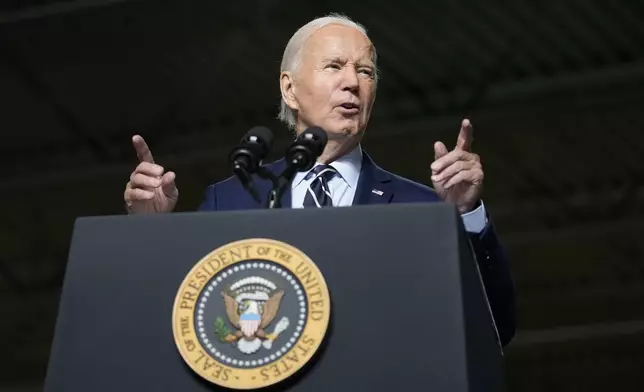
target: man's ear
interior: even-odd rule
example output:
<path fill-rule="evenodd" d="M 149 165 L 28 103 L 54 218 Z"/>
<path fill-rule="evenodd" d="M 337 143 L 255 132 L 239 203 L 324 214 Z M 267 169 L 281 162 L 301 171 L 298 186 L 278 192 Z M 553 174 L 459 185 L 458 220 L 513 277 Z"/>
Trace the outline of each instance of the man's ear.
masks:
<path fill-rule="evenodd" d="M 298 106 L 297 101 L 295 97 L 295 82 L 291 73 L 289 72 L 282 72 L 280 75 L 280 86 L 282 98 L 287 105 L 293 110 L 298 110 Z"/>

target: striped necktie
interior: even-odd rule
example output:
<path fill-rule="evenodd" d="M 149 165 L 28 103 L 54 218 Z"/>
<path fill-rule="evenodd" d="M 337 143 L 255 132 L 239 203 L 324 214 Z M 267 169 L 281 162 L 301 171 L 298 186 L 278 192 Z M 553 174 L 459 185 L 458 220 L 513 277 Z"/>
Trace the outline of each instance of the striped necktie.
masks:
<path fill-rule="evenodd" d="M 336 169 L 328 165 L 319 165 L 309 172 L 305 178 L 306 180 L 313 179 L 308 188 L 303 203 L 303 207 L 324 207 L 333 205 L 330 190 L 327 182 L 337 173 Z"/>

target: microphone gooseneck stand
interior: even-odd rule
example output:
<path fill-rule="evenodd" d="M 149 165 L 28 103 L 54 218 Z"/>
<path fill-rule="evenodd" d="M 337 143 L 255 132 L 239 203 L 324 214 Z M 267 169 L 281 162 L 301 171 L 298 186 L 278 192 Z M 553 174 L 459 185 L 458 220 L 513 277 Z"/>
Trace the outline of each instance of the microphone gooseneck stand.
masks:
<path fill-rule="evenodd" d="M 297 171 L 299 159 L 295 158 L 292 161 L 288 162 L 286 167 L 278 177 L 264 167 L 260 167 L 256 173 L 262 178 L 270 180 L 272 183 L 272 187 L 267 198 L 267 208 L 272 209 L 281 208 L 281 201 L 284 193 L 288 186 L 290 186 L 291 182 Z"/>
<path fill-rule="evenodd" d="M 233 169 L 233 173 L 238 177 L 244 188 L 258 204 L 261 202 L 260 196 L 255 188 L 254 183 L 250 174 L 243 165 L 238 164 L 234 164 Z"/>

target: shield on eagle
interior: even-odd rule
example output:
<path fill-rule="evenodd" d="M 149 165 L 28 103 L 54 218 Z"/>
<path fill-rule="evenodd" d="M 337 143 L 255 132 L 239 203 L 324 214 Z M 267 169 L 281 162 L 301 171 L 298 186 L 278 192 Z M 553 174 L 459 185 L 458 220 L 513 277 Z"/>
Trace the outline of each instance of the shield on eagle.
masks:
<path fill-rule="evenodd" d="M 239 323 L 240 323 L 241 330 L 246 337 L 250 338 L 254 336 L 257 331 L 259 327 L 261 322 L 261 318 L 259 314 L 255 313 L 243 313 L 240 317 Z"/>

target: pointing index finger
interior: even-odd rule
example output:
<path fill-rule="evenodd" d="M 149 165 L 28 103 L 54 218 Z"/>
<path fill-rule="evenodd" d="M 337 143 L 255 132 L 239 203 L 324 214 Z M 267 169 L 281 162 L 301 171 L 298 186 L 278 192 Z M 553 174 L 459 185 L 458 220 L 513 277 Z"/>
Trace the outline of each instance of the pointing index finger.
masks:
<path fill-rule="evenodd" d="M 137 154 L 138 159 L 143 162 L 155 163 L 151 152 L 147 144 L 141 136 L 135 135 L 132 139 L 133 144 Z"/>
<path fill-rule="evenodd" d="M 473 128 L 471 123 L 468 119 L 464 119 L 462 122 L 460 131 L 458 136 L 456 145 L 456 149 L 464 150 L 470 152 L 471 146 L 473 139 Z"/>

